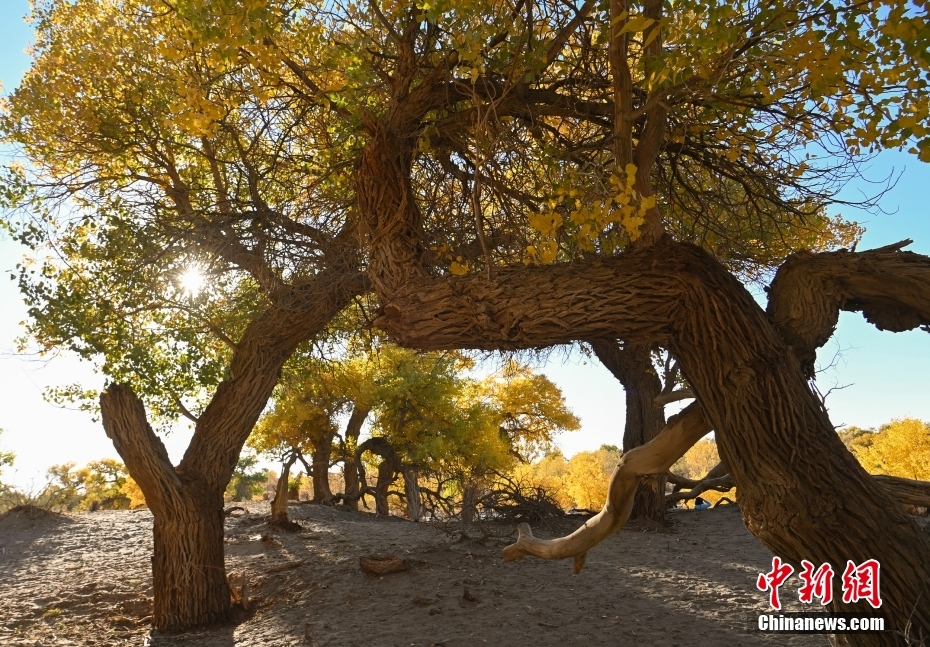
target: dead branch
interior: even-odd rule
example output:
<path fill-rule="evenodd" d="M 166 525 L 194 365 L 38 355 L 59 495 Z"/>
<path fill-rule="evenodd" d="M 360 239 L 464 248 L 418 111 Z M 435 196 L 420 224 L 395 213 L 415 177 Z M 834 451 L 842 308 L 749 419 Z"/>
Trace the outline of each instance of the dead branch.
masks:
<path fill-rule="evenodd" d="M 574 558 L 573 570 L 577 574 L 583 567 L 588 551 L 623 526 L 630 514 L 636 489 L 643 476 L 663 473 L 692 446 L 711 429 L 699 404 L 695 401 L 679 414 L 673 417 L 655 439 L 624 454 L 611 479 L 606 503 L 600 512 L 569 536 L 551 540 L 536 539 L 528 525 L 522 522 L 518 527 L 518 541 L 505 548 L 503 553 L 504 561 L 520 560 L 528 554 L 547 559 Z"/>

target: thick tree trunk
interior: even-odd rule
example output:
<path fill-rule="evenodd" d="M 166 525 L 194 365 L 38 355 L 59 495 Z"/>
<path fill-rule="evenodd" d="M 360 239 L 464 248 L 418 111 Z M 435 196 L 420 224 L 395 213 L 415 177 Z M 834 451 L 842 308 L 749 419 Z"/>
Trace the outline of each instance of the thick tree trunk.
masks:
<path fill-rule="evenodd" d="M 177 631 L 191 626 L 219 622 L 227 618 L 231 603 L 229 586 L 225 574 L 223 540 L 223 487 L 208 487 L 203 482 L 183 479 L 170 463 L 166 450 L 147 422 L 143 405 L 127 386 L 111 385 L 101 397 L 101 409 L 105 430 L 141 488 L 154 517 L 153 591 L 154 595 L 153 626 L 158 631 Z"/>
<path fill-rule="evenodd" d="M 655 438 L 665 426 L 666 422 L 663 408 L 656 404 L 656 397 L 662 392 L 662 384 L 653 366 L 649 346 L 621 345 L 611 340 L 594 340 L 591 345 L 597 357 L 622 385 L 625 391 L 626 417 L 623 438 L 623 451 L 626 452 Z M 666 508 L 665 497 L 665 474 L 642 481 L 637 490 L 630 519 L 648 519 L 664 525 Z"/>
<path fill-rule="evenodd" d="M 155 629 L 163 631 L 175 631 L 194 624 L 209 624 L 226 620 L 230 607 L 230 591 L 225 573 L 224 561 L 222 492 L 203 496 L 189 495 L 154 518 L 153 586 Z"/>
<path fill-rule="evenodd" d="M 740 492 L 740 505 L 747 528 L 774 553 L 799 568 L 802 558 L 817 564 L 828 562 L 841 573 L 847 561 L 880 560 L 883 610 L 895 630 L 930 630 L 930 541 L 886 492 L 875 484 L 840 442 L 818 398 L 811 392 L 799 363 L 744 287 L 707 253 L 694 246 L 664 240 L 651 247 L 628 252 L 615 259 L 585 264 L 499 270 L 493 278 L 483 274 L 459 278 L 421 279 L 395 285 L 393 292 L 380 294 L 384 313 L 374 323 L 403 345 L 423 349 L 463 348 L 510 349 L 566 343 L 575 339 L 607 338 L 666 347 L 677 358 L 716 433 L 718 448 Z M 835 610 L 871 612 L 867 603 L 845 604 L 835 597 Z M 857 637 L 862 644 L 887 644 L 893 638 L 885 635 Z"/>
<path fill-rule="evenodd" d="M 312 454 L 312 473 L 313 495 L 312 500 L 317 503 L 321 503 L 332 499 L 332 493 L 329 482 L 329 470 L 332 451 L 333 436 L 327 436 L 314 443 Z"/>
<path fill-rule="evenodd" d="M 343 460 L 344 492 L 347 497 L 346 503 L 354 510 L 358 512 L 359 506 L 358 498 L 359 494 L 359 479 L 358 465 L 355 459 L 355 454 L 358 444 L 358 439 L 365 420 L 370 412 L 370 408 L 355 405 L 346 427 Z"/>
<path fill-rule="evenodd" d="M 276 492 L 271 505 L 271 513 L 270 524 L 287 528 L 292 525 L 288 515 L 289 487 L 289 477 L 290 471 L 297 459 L 297 452 L 291 452 L 283 463 L 282 469 L 277 484 Z"/>
<path fill-rule="evenodd" d="M 284 287 L 274 296 L 273 304 L 249 324 L 238 342 L 225 379 L 198 420 L 190 445 L 177 469 L 171 465 L 164 447 L 147 422 L 144 407 L 128 386 L 113 384 L 101 395 L 100 402 L 104 429 L 143 493 L 155 518 L 156 536 L 154 544 L 153 578 L 156 583 L 153 623 L 156 630 L 181 630 L 226 619 L 231 603 L 223 558 L 223 493 L 233 473 L 242 448 L 276 385 L 283 365 L 300 343 L 320 331 L 357 295 L 367 290 L 368 282 L 363 275 L 346 270 L 356 264 L 352 250 L 339 255 L 340 262 L 298 288 Z"/>
<path fill-rule="evenodd" d="M 461 516 L 463 523 L 473 523 L 477 517 L 477 508 L 479 489 L 479 481 L 473 477 L 468 479 L 464 489 Z"/>

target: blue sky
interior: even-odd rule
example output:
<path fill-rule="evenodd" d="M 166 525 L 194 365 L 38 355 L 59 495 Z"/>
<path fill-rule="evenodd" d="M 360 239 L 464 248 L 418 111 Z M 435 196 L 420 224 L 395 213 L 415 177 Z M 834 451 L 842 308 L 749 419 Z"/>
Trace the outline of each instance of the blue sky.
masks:
<path fill-rule="evenodd" d="M 43 387 L 80 381 L 89 386 L 102 386 L 102 379 L 72 357 L 59 357 L 49 361 L 14 355 L 13 346 L 26 312 L 14 283 L 6 278 L 23 253 L 14 242 L 0 238 L 0 427 L 6 431 L 0 438 L 0 446 L 17 454 L 16 472 L 5 477 L 25 486 L 41 486 L 46 466 L 69 461 L 80 463 L 116 454 L 101 427 L 82 412 L 60 409 L 42 401 Z M 835 425 L 877 426 L 894 418 L 913 417 L 930 420 L 926 373 L 930 359 L 930 335 L 919 331 L 896 334 L 878 332 L 858 315 L 842 313 L 836 335 L 819 356 L 827 364 L 840 351 L 835 367 L 820 377 L 821 390 L 846 385 L 829 396 L 827 403 Z M 930 185 L 930 167 L 903 153 L 884 152 L 865 171 L 871 180 L 881 180 L 891 173 L 902 174 L 896 186 L 882 199 L 881 206 L 889 214 L 873 215 L 845 209 L 844 215 L 865 225 L 867 232 L 859 249 L 881 246 L 907 237 L 916 240 L 910 250 L 930 255 L 930 222 L 927 196 Z M 543 369 L 563 390 L 570 406 L 582 418 L 583 430 L 563 437 L 559 444 L 568 455 L 604 444 L 620 444 L 624 417 L 622 388 L 600 364 L 577 357 L 564 362 L 558 357 Z M 15 88 L 30 62 L 25 50 L 32 38 L 31 30 L 21 19 L 30 9 L 27 0 L 0 0 L 0 75 L 5 93 Z M 183 424 L 166 440 L 172 459 L 179 460 L 189 438 L 189 432 Z M 854 184 L 845 189 L 847 199 L 855 199 L 872 188 Z M 6 162 L 10 151 L 0 151 Z"/>

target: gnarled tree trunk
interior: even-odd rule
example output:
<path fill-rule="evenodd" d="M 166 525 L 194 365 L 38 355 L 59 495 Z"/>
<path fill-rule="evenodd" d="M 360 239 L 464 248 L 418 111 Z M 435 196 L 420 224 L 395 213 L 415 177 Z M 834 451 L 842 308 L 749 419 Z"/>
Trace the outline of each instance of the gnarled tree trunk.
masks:
<path fill-rule="evenodd" d="M 396 480 L 397 474 L 403 472 L 404 467 L 389 441 L 383 437 L 372 437 L 359 445 L 355 453 L 355 461 L 359 469 L 360 491 L 360 497 L 366 493 L 373 493 L 376 501 L 376 513 L 385 516 L 390 514 L 387 496 L 389 486 Z M 368 485 L 364 465 L 361 460 L 361 456 L 366 450 L 382 457 L 379 464 L 376 485 L 372 487 Z"/>
<path fill-rule="evenodd" d="M 157 630 L 178 630 L 192 625 L 218 622 L 226 619 L 230 606 L 230 591 L 225 574 L 223 538 L 223 487 L 211 486 L 203 481 L 185 478 L 171 464 L 164 446 L 148 424 L 143 405 L 127 386 L 111 385 L 100 398 L 104 428 L 139 485 L 154 516 L 154 553 L 153 562 L 154 623 Z"/>
<path fill-rule="evenodd" d="M 563 343 L 579 338 L 610 338 L 664 346 L 677 358 L 716 433 L 718 448 L 740 492 L 740 505 L 747 528 L 772 551 L 797 567 L 802 559 L 842 568 L 846 561 L 881 561 L 883 609 L 895 630 L 904 631 L 908 623 L 930 631 L 930 542 L 903 511 L 865 472 L 840 442 L 821 403 L 810 389 L 797 359 L 743 286 L 706 252 L 692 245 L 662 240 L 652 247 L 633 250 L 615 259 L 583 264 L 499 270 L 494 276 L 410 280 L 381 295 L 384 314 L 374 323 L 404 345 L 422 349 L 478 348 L 489 349 L 523 348 Z M 835 610 L 869 612 L 867 603 L 847 604 L 834 600 Z M 918 313 L 911 318 L 915 325 L 928 320 Z M 843 302 L 852 308 L 854 298 Z"/>
<path fill-rule="evenodd" d="M 343 263 L 297 288 L 283 287 L 271 305 L 247 326 L 237 345 L 225 380 L 219 384 L 211 401 L 197 421 L 193 438 L 178 467 L 171 466 L 166 450 L 146 420 L 144 406 L 127 385 L 112 384 L 101 394 L 100 403 L 104 429 L 143 493 L 156 521 L 153 564 L 154 598 L 153 626 L 157 630 L 177 631 L 226 619 L 232 604 L 223 561 L 223 493 L 233 473 L 242 448 L 276 385 L 283 365 L 300 343 L 318 332 L 357 295 L 368 289 L 365 276 L 347 270 Z"/>
<path fill-rule="evenodd" d="M 649 346 L 621 345 L 611 340 L 595 340 L 590 343 L 597 357 L 622 385 L 625 391 L 626 415 L 622 446 L 624 453 L 655 438 L 665 426 L 666 422 L 663 407 L 656 404 L 656 397 L 662 392 L 662 384 L 653 366 Z M 664 525 L 666 508 L 665 497 L 666 479 L 663 473 L 641 482 L 637 490 L 630 519 L 648 519 Z"/>

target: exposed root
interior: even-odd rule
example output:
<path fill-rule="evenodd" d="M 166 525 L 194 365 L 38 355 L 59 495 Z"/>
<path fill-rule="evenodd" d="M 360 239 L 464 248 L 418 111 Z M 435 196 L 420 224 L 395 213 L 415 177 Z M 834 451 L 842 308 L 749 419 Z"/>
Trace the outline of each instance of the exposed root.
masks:
<path fill-rule="evenodd" d="M 626 453 L 612 475 L 606 503 L 600 512 L 572 534 L 565 537 L 549 540 L 535 539 L 528 524 L 519 524 L 517 541 L 503 550 L 504 561 L 517 561 L 528 555 L 549 559 L 574 558 L 573 572 L 577 574 L 582 570 L 588 551 L 623 526 L 631 512 L 635 493 L 641 478 L 648 475 L 663 473 L 694 444 L 711 430 L 710 424 L 705 419 L 699 403 L 695 402 L 671 419 L 655 439 Z"/>

